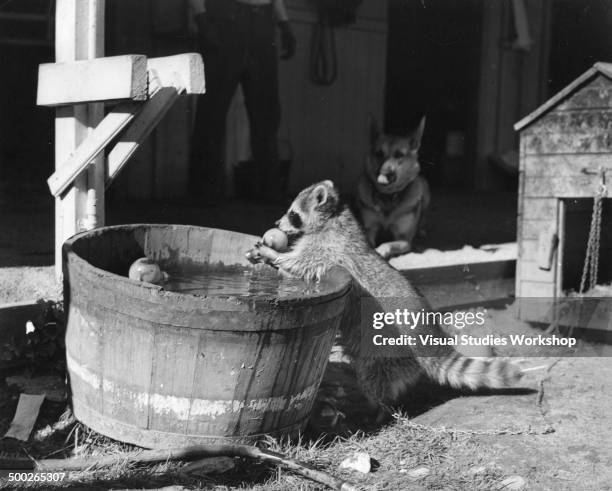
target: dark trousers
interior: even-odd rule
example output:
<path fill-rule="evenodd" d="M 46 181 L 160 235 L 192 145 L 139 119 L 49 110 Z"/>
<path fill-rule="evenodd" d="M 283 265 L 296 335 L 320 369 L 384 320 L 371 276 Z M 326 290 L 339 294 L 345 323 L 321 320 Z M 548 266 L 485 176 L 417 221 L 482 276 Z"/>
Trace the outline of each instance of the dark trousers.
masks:
<path fill-rule="evenodd" d="M 279 192 L 279 162 L 277 144 L 277 133 L 280 121 L 280 106 L 278 94 L 278 65 L 275 41 L 275 23 L 271 5 L 256 7 L 242 4 L 234 0 L 207 0 L 207 18 L 205 32 L 200 34 L 206 81 L 206 93 L 199 98 L 192 141 L 191 164 L 191 182 L 192 192 L 198 195 L 204 193 L 213 199 L 222 195 L 224 184 L 223 173 L 225 126 L 227 110 L 239 83 L 242 87 L 250 126 L 251 149 L 257 168 L 258 182 L 254 183 L 259 196 Z"/>

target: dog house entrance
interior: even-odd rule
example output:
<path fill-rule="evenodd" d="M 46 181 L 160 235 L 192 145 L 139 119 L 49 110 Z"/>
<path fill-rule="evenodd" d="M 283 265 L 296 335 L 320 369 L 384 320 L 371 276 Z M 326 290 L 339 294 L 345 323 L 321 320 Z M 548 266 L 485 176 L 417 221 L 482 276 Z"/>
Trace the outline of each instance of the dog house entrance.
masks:
<path fill-rule="evenodd" d="M 560 238 L 560 245 L 562 249 L 561 282 L 561 289 L 563 293 L 568 294 L 574 292 L 579 292 L 590 228 L 594 200 L 590 198 L 582 199 L 565 199 L 563 205 L 565 211 L 563 232 Z M 597 280 L 597 291 L 591 293 L 595 296 L 612 296 L 612 199 L 604 199 L 602 209 L 598 275 Z"/>

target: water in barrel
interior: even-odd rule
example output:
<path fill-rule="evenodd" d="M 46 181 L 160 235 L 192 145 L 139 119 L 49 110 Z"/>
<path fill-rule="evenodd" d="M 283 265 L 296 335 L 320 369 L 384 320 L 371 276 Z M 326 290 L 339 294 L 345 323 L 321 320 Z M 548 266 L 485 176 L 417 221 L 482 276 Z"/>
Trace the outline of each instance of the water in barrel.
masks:
<path fill-rule="evenodd" d="M 241 297 L 256 296 L 285 297 L 298 294 L 316 293 L 320 285 L 316 283 L 307 283 L 301 279 L 282 275 L 270 267 L 257 268 L 234 266 L 225 267 L 220 266 L 206 268 L 182 267 L 167 270 L 168 278 L 161 286 L 166 290 L 200 296 L 234 296 Z"/>

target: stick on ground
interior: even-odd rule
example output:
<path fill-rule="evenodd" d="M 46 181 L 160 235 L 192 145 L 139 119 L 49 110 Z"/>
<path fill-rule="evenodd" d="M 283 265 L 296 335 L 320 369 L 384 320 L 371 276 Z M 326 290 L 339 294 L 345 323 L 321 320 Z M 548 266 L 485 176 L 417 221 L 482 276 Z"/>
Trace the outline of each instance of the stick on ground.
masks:
<path fill-rule="evenodd" d="M 36 461 L 35 468 L 40 471 L 75 471 L 110 466 L 120 461 L 132 463 L 150 463 L 171 460 L 193 460 L 215 456 L 243 457 L 250 458 L 278 465 L 297 473 L 309 479 L 339 491 L 356 491 L 356 487 L 351 483 L 337 478 L 327 473 L 313 468 L 305 464 L 289 459 L 278 453 L 260 449 L 254 446 L 235 444 L 222 444 L 218 445 L 200 445 L 168 450 L 145 450 L 105 457 L 62 459 L 48 459 Z"/>

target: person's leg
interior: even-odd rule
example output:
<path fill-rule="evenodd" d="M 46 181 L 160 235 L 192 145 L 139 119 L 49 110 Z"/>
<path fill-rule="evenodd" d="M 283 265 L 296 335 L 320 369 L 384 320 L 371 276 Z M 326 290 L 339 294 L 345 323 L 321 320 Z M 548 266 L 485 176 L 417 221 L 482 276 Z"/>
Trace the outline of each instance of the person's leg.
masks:
<path fill-rule="evenodd" d="M 208 16 L 205 32 L 201 33 L 201 46 L 205 69 L 206 93 L 199 97 L 191 144 L 190 169 L 190 194 L 214 203 L 224 196 L 224 177 L 225 125 L 228 107 L 235 92 L 243 69 L 245 38 L 244 25 L 235 21 L 233 11 L 229 9 L 218 14 L 213 10 Z M 229 4 L 230 0 L 220 0 Z"/>
<path fill-rule="evenodd" d="M 280 185 L 280 173 L 277 143 L 277 134 L 280 122 L 280 105 L 278 91 L 278 58 L 275 42 L 275 24 L 271 10 L 267 8 L 262 8 L 250 14 L 251 26 L 246 71 L 241 80 L 250 125 L 251 147 L 259 178 L 258 189 L 259 196 L 267 201 L 278 201 L 282 199 Z"/>

